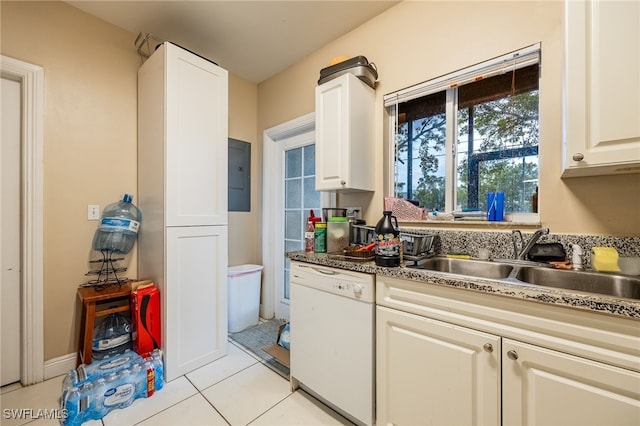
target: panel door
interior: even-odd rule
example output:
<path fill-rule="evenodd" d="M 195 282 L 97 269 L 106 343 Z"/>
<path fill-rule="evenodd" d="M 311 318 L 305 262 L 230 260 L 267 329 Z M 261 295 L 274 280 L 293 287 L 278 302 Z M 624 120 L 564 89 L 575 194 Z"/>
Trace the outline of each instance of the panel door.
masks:
<path fill-rule="evenodd" d="M 166 226 L 227 225 L 228 135 L 228 76 L 227 71 L 204 59 L 167 42 L 166 73 L 166 222 Z"/>
<path fill-rule="evenodd" d="M 21 174 L 20 159 L 21 139 L 20 135 L 21 109 L 21 84 L 8 79 L 1 78 L 2 105 L 0 109 L 1 119 L 2 142 L 0 146 L 0 292 L 0 358 L 0 385 L 6 385 L 20 380 L 21 352 L 21 339 L 20 335 L 21 313 L 21 218 Z"/>
<path fill-rule="evenodd" d="M 377 425 L 500 425 L 500 337 L 379 306 L 377 312 Z"/>
<path fill-rule="evenodd" d="M 350 122 L 348 81 L 345 76 L 341 77 L 316 87 L 316 187 L 318 191 L 339 189 L 349 186 L 346 174 L 349 160 L 348 156 L 349 130 Z"/>
<path fill-rule="evenodd" d="M 566 6 L 565 99 L 565 175 L 572 176 L 640 172 L 640 74 L 640 3 L 636 1 L 567 1 Z"/>
<path fill-rule="evenodd" d="M 565 426 L 604 425 L 640 425 L 640 374 L 601 363 L 515 341 L 504 339 L 502 348 L 503 366 L 503 425 L 561 425 Z"/>
<path fill-rule="evenodd" d="M 173 227 L 166 230 L 167 247 L 166 252 L 166 281 L 164 287 L 164 333 L 163 340 L 166 379 L 171 380 L 225 355 L 227 349 L 227 228 L 223 226 L 209 226 L 207 227 Z"/>

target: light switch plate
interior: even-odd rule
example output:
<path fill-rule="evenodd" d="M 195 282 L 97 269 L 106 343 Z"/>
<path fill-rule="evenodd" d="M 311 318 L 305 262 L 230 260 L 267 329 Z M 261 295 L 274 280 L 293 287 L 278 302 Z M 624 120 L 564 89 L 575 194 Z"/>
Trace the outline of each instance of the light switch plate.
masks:
<path fill-rule="evenodd" d="M 88 212 L 87 214 L 88 220 L 99 220 L 100 218 L 100 206 L 98 205 L 88 205 Z"/>

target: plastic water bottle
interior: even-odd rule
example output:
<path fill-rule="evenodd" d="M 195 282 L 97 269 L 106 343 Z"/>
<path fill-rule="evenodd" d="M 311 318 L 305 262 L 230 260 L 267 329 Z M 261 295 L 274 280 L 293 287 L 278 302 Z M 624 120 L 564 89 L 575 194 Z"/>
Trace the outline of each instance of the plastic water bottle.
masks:
<path fill-rule="evenodd" d="M 62 395 L 63 399 L 67 391 L 68 392 L 70 388 L 78 386 L 78 374 L 76 370 L 72 369 L 67 373 L 63 379 L 62 384 Z"/>
<path fill-rule="evenodd" d="M 155 390 L 157 391 L 162 389 L 164 384 L 163 373 L 164 375 L 163 368 L 162 352 L 158 349 L 154 349 L 151 354 L 152 359 L 155 372 Z"/>
<path fill-rule="evenodd" d="M 61 423 L 65 426 L 73 426 L 80 425 L 82 422 L 80 408 L 80 398 L 81 400 L 79 389 L 76 387 L 71 387 L 62 400 L 62 407 L 65 413 L 65 417 Z"/>
<path fill-rule="evenodd" d="M 124 194 L 123 200 L 110 204 L 104 209 L 100 223 L 94 235 L 92 246 L 94 250 L 101 251 L 109 251 L 117 253 L 126 254 L 133 248 L 142 219 L 142 215 L 140 211 L 132 202 L 133 196 L 129 194 Z"/>
<path fill-rule="evenodd" d="M 142 369 L 145 375 L 147 382 L 146 397 L 151 397 L 155 393 L 156 389 L 156 373 L 151 358 L 146 358 L 143 364 L 143 368 Z"/>
<path fill-rule="evenodd" d="M 88 409 L 89 409 L 91 400 L 94 396 L 94 387 L 93 382 L 89 381 L 79 386 L 80 400 L 80 411 L 83 423 L 87 419 Z"/>
<path fill-rule="evenodd" d="M 104 401 L 106 390 L 107 392 L 106 382 L 104 378 L 100 378 L 95 381 L 95 384 L 93 390 L 94 397 L 90 401 L 89 410 L 89 414 L 87 418 L 94 419 L 102 419 L 108 412 L 107 408 L 104 405 Z"/>
<path fill-rule="evenodd" d="M 107 377 L 106 384 L 108 389 L 105 393 L 104 406 L 110 410 L 117 408 L 124 408 L 129 406 L 135 400 L 135 385 L 129 369 L 124 369 L 117 373 L 112 373 Z"/>

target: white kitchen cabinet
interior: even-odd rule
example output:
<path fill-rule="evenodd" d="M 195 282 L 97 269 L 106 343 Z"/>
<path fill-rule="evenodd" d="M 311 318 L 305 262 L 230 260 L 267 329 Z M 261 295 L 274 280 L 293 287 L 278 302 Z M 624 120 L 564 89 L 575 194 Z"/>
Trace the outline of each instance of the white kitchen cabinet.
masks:
<path fill-rule="evenodd" d="M 350 72 L 316 87 L 315 101 L 316 111 L 316 191 L 340 190 L 344 192 L 355 191 L 374 191 L 374 116 L 375 94 L 373 89 Z"/>
<path fill-rule="evenodd" d="M 226 354 L 227 336 L 226 278 L 227 272 L 227 130 L 228 72 L 213 63 L 170 43 L 163 43 L 138 71 L 138 204 L 144 219 L 139 236 L 138 273 L 141 279 L 152 279 L 160 289 L 162 308 L 162 344 L 164 355 L 166 380 L 171 380 Z"/>
<path fill-rule="evenodd" d="M 193 370 L 226 354 L 227 337 L 227 228 L 222 226 L 196 226 L 192 227 L 166 227 L 166 263 L 164 300 L 166 324 L 164 337 L 166 360 L 166 370 L 173 375 L 180 375 Z"/>
<path fill-rule="evenodd" d="M 615 317 L 557 306 L 544 306 L 537 303 L 378 275 L 376 279 L 377 327 L 376 333 L 377 375 L 377 424 L 583 425 L 587 424 L 640 425 L 640 330 L 637 319 Z"/>
<path fill-rule="evenodd" d="M 150 203 L 153 210 L 144 214 L 161 215 L 165 226 L 228 225 L 227 212 L 228 89 L 228 75 L 227 71 L 204 59 L 170 43 L 164 43 L 140 68 L 138 81 L 139 165 L 145 168 L 144 173 L 139 173 L 144 182 L 147 192 L 141 202 Z"/>
<path fill-rule="evenodd" d="M 589 425 L 640 425 L 640 373 L 630 371 L 559 352 L 515 341 L 504 339 L 502 348 L 503 370 L 503 425 L 510 425 Z"/>
<path fill-rule="evenodd" d="M 411 314 L 379 306 L 376 313 L 377 333 L 377 424 L 414 425 L 500 425 L 500 338 L 493 335 Z"/>
<path fill-rule="evenodd" d="M 563 83 L 564 92 L 563 107 L 564 177 L 633 173 L 640 173 L 640 3 L 636 1 L 589 1 L 565 1 L 565 56 Z"/>

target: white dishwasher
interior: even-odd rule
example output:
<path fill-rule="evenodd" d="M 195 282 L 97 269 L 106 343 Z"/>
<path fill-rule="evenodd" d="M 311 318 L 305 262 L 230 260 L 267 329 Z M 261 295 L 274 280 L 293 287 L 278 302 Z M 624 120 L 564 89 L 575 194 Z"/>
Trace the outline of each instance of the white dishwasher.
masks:
<path fill-rule="evenodd" d="M 291 329 L 290 364 L 291 385 L 293 389 L 300 387 L 357 424 L 374 425 L 375 415 L 375 275 L 292 261 L 290 271 L 290 324 Z"/>

